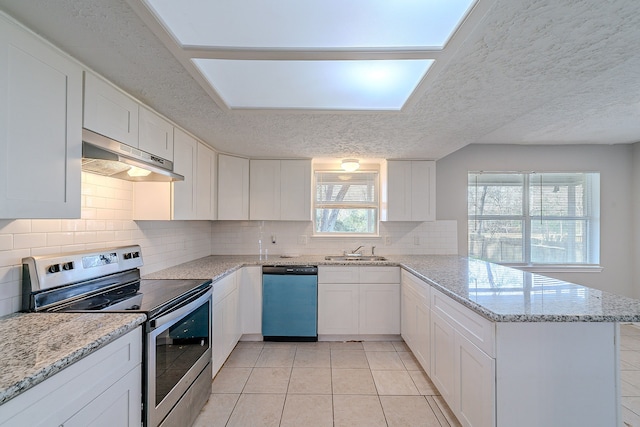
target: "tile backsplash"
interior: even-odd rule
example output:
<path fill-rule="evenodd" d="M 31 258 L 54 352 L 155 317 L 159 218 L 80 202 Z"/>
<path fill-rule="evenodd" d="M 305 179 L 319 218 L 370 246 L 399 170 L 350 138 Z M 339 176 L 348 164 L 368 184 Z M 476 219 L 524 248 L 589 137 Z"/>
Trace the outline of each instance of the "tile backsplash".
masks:
<path fill-rule="evenodd" d="M 312 222 L 246 221 L 219 221 L 212 224 L 213 233 L 212 254 L 228 254 L 249 255 L 258 254 L 260 249 L 269 256 L 292 255 L 338 255 L 345 251 L 351 251 L 363 244 L 363 254 L 370 254 L 373 245 L 377 255 L 457 254 L 457 221 L 411 222 L 380 222 L 380 237 L 313 237 Z"/>
<path fill-rule="evenodd" d="M 40 219 L 0 220 L 0 316 L 21 310 L 21 259 L 25 257 L 134 244 L 141 245 L 144 260 L 143 275 L 211 254 L 211 221 L 132 221 L 133 183 L 125 181 L 82 173 L 82 208 L 81 219 L 69 220 L 44 220 Z"/>
<path fill-rule="evenodd" d="M 64 220 L 56 219 L 49 220 L 39 219 L 0 220 L 0 316 L 19 311 L 21 302 L 21 261 L 23 257 L 44 255 L 133 244 L 140 244 L 144 259 L 143 275 L 212 254 L 257 255 L 259 251 L 258 241 L 262 236 L 262 249 L 270 256 L 305 254 L 341 254 L 343 250 L 351 250 L 363 244 L 365 253 L 371 254 L 371 246 L 376 246 L 375 253 L 381 255 L 408 254 L 457 254 L 456 221 L 380 223 L 380 238 L 312 237 L 312 222 L 242 221 L 133 221 L 133 183 L 125 181 L 82 173 L 82 206 L 81 219 Z"/>

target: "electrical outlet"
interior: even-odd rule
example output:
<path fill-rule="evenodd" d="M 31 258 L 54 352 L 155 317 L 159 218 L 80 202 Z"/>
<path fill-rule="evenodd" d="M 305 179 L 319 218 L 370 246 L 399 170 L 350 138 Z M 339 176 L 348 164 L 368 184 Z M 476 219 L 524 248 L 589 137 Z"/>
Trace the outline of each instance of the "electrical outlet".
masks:
<path fill-rule="evenodd" d="M 299 235 L 298 238 L 298 244 L 301 245 L 307 245 L 307 236 L 305 235 Z"/>
<path fill-rule="evenodd" d="M 420 245 L 420 240 L 419 236 L 415 235 L 417 236 L 414 236 L 414 245 Z"/>
<path fill-rule="evenodd" d="M 384 235 L 384 245 L 386 246 L 390 246 L 391 244 L 391 236 L 386 235 L 385 237 Z"/>

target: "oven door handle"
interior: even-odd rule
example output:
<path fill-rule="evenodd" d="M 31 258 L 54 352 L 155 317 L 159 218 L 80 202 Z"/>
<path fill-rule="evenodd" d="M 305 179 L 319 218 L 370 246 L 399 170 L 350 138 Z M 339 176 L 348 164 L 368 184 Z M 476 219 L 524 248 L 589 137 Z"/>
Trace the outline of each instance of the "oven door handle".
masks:
<path fill-rule="evenodd" d="M 150 320 L 149 325 L 150 331 L 152 331 L 176 320 L 188 314 L 206 302 L 207 300 L 212 298 L 212 287 L 209 287 L 201 293 L 195 295 L 181 304 L 175 307 L 165 314 L 159 317 Z"/>

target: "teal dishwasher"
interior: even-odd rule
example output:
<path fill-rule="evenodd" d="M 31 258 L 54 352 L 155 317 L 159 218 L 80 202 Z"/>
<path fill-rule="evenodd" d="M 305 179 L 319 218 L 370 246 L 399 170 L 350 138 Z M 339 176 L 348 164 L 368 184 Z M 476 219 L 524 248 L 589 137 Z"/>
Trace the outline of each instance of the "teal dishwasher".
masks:
<path fill-rule="evenodd" d="M 317 266 L 263 266 L 263 298 L 262 321 L 262 334 L 265 341 L 317 341 Z"/>

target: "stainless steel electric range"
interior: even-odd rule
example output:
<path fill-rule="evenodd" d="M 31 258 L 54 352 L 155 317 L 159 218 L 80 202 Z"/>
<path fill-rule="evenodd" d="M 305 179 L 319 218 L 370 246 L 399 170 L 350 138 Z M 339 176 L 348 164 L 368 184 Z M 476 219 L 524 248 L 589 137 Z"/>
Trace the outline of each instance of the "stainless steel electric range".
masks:
<path fill-rule="evenodd" d="M 211 390 L 211 332 L 212 280 L 145 280 L 140 278 L 140 268 L 143 264 L 141 248 L 137 245 L 113 248 L 48 256 L 27 257 L 23 259 L 23 311 L 40 312 L 89 312 L 93 311 L 140 312 L 147 315 L 144 335 L 142 417 L 146 426 L 190 426 L 209 397 Z"/>

